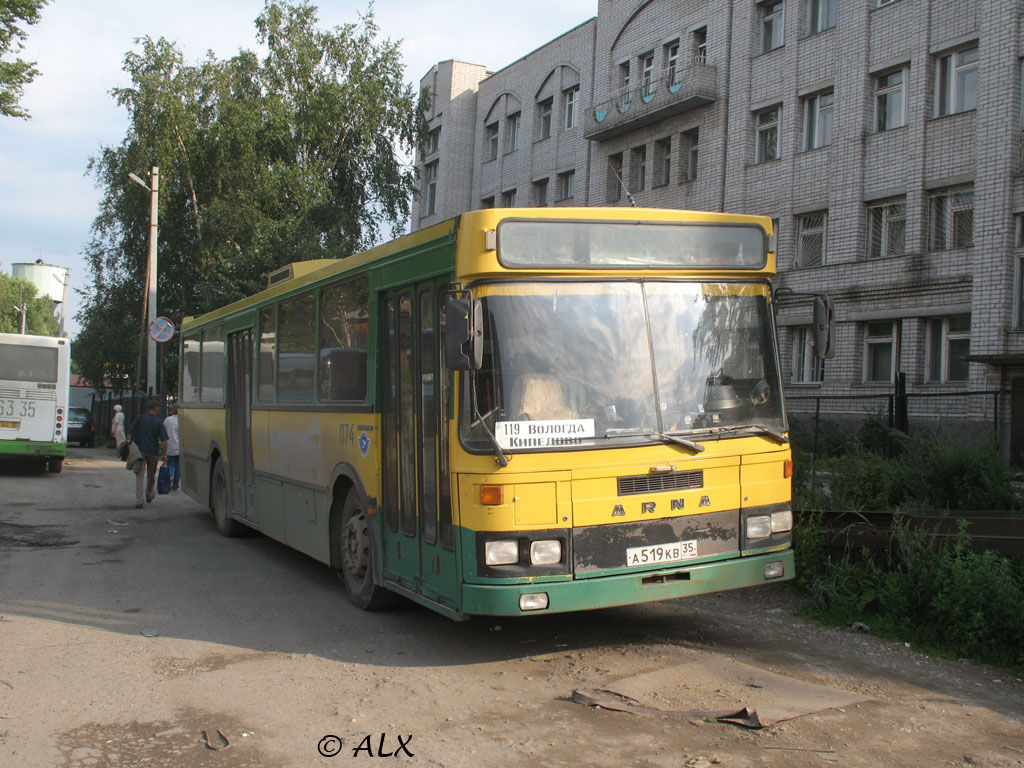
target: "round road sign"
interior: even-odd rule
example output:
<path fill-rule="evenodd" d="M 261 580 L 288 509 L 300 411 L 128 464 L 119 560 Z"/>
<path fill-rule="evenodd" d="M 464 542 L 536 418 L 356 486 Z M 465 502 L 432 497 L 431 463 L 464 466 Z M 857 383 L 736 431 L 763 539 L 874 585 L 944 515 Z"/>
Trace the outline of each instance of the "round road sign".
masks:
<path fill-rule="evenodd" d="M 174 335 L 175 331 L 174 325 L 170 319 L 161 316 L 154 319 L 149 326 L 149 336 L 156 341 L 161 343 L 169 341 Z"/>

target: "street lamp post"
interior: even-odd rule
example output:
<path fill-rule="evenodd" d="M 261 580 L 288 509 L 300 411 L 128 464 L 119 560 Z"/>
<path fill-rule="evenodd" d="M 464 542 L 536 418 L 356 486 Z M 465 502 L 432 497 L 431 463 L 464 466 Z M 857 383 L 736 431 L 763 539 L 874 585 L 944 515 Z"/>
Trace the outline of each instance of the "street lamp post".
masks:
<path fill-rule="evenodd" d="M 151 192 L 150 237 L 146 276 L 146 335 L 148 340 L 147 355 L 147 390 L 150 395 L 155 394 L 157 377 L 156 366 L 156 342 L 149 333 L 149 329 L 157 315 L 157 254 L 159 166 L 153 166 L 151 172 L 151 183 L 147 184 L 143 179 L 133 173 L 128 173 L 131 179 Z"/>

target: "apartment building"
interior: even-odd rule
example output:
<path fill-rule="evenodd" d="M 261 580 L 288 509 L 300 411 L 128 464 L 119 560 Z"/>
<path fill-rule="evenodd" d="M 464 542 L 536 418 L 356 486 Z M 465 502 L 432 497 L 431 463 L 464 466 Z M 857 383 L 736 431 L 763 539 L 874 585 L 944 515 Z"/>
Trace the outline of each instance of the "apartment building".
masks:
<path fill-rule="evenodd" d="M 897 372 L 905 375 L 912 419 L 996 427 L 1009 456 L 1024 455 L 1024 397 L 973 393 L 1024 389 L 1024 173 L 1022 93 L 1024 74 L 1023 0 L 599 0 L 598 15 L 498 71 L 459 62 L 439 63 L 422 81 L 436 94 L 430 120 L 432 140 L 419 162 L 424 186 L 413 227 L 417 229 L 469 209 L 491 206 L 628 205 L 762 213 L 776 220 L 780 275 L 776 285 L 798 292 L 826 291 L 834 298 L 838 332 L 835 357 L 822 363 L 810 355 L 809 305 L 797 296 L 780 301 L 778 324 L 791 414 L 818 405 L 804 396 L 822 397 L 821 412 L 841 416 L 883 410 Z"/>

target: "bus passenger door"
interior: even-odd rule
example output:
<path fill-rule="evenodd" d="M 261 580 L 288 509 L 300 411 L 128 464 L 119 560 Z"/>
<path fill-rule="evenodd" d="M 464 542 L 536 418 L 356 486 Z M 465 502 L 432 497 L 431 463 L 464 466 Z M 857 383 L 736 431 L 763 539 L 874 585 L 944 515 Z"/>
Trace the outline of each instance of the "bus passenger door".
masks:
<path fill-rule="evenodd" d="M 228 466 L 230 474 L 231 506 L 233 510 L 247 516 L 247 496 L 252 485 L 253 471 L 251 436 L 251 387 L 253 331 L 248 329 L 230 335 L 228 347 L 227 417 L 228 439 Z"/>
<path fill-rule="evenodd" d="M 458 602 L 458 583 L 454 549 L 447 461 L 447 412 L 445 407 L 448 375 L 444 370 L 440 333 L 445 282 L 414 284 L 383 295 L 381 305 L 385 316 L 381 325 L 383 398 L 383 482 L 381 506 L 383 514 L 384 568 L 386 577 L 417 593 L 444 606 L 455 608 Z"/>

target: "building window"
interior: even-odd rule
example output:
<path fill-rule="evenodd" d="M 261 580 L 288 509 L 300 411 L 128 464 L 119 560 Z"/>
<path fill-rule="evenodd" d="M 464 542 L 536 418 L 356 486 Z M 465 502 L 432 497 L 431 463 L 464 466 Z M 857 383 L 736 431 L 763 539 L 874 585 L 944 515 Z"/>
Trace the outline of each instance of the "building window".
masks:
<path fill-rule="evenodd" d="M 804 150 L 810 150 L 831 145 L 834 94 L 830 91 L 804 98 Z"/>
<path fill-rule="evenodd" d="M 952 52 L 938 57 L 936 61 L 935 78 L 935 116 L 941 116 L 975 109 L 977 105 L 978 77 L 978 46 Z"/>
<path fill-rule="evenodd" d="M 578 86 L 565 90 L 565 129 L 570 130 L 574 128 L 576 124 L 576 103 L 579 90 Z"/>
<path fill-rule="evenodd" d="M 892 384 L 896 361 L 897 336 L 896 323 L 892 321 L 868 323 L 866 327 L 864 355 L 864 383 L 879 383 Z"/>
<path fill-rule="evenodd" d="M 654 92 L 654 86 L 653 82 L 654 74 L 654 54 L 652 52 L 642 55 L 640 59 L 642 78 L 642 96 L 645 101 L 650 100 Z"/>
<path fill-rule="evenodd" d="M 811 35 L 836 26 L 836 12 L 837 0 L 808 0 L 808 5 L 807 34 Z"/>
<path fill-rule="evenodd" d="M 623 153 L 617 153 L 609 156 L 608 161 L 608 174 L 606 184 L 606 200 L 609 202 L 616 202 L 621 199 L 622 190 L 624 183 L 622 178 L 623 166 Z"/>
<path fill-rule="evenodd" d="M 1024 213 L 1017 213 L 1015 217 L 1016 232 L 1015 239 L 1017 254 L 1016 265 L 1017 269 L 1016 282 L 1016 318 L 1015 329 L 1024 331 L 1024 250 Z"/>
<path fill-rule="evenodd" d="M 631 182 L 630 186 L 632 192 L 640 192 L 644 190 L 646 186 L 647 166 L 646 168 L 647 158 L 646 146 L 641 146 L 631 149 Z"/>
<path fill-rule="evenodd" d="M 426 195 L 425 193 L 426 211 L 425 215 L 429 216 L 434 214 L 436 210 L 436 199 L 438 170 L 439 162 L 435 161 L 425 166 Z"/>
<path fill-rule="evenodd" d="M 925 380 L 929 383 L 937 383 L 967 381 L 969 376 L 969 365 L 965 358 L 970 352 L 970 329 L 971 321 L 970 314 L 950 317 L 932 319 L 928 321 L 926 372 Z"/>
<path fill-rule="evenodd" d="M 907 69 L 899 69 L 892 72 L 878 75 L 875 82 L 875 125 L 878 132 L 905 126 L 905 85 Z"/>
<path fill-rule="evenodd" d="M 485 127 L 485 161 L 495 160 L 498 155 L 498 142 L 499 128 L 498 123 L 493 123 Z"/>
<path fill-rule="evenodd" d="M 699 128 L 694 128 L 680 134 L 682 153 L 682 174 L 681 181 L 685 182 L 697 179 L 698 160 L 699 138 Z"/>
<path fill-rule="evenodd" d="M 550 138 L 551 131 L 553 103 L 553 99 L 549 98 L 539 103 L 538 107 L 539 111 L 539 129 L 538 134 L 540 140 Z"/>
<path fill-rule="evenodd" d="M 930 250 L 938 250 L 969 247 L 973 244 L 974 195 L 972 186 L 941 191 L 930 198 Z"/>
<path fill-rule="evenodd" d="M 512 152 L 518 149 L 519 139 L 519 130 L 521 113 L 517 113 L 510 115 L 506 118 L 506 152 Z"/>
<path fill-rule="evenodd" d="M 573 198 L 575 194 L 575 171 L 571 170 L 558 175 L 558 184 L 559 200 L 565 200 Z"/>
<path fill-rule="evenodd" d="M 495 196 L 489 196 L 481 200 L 481 209 L 491 209 L 495 207 Z"/>
<path fill-rule="evenodd" d="M 707 27 L 701 27 L 691 33 L 692 50 L 694 63 L 703 64 L 707 64 Z"/>
<path fill-rule="evenodd" d="M 616 94 L 617 108 L 620 112 L 624 112 L 628 110 L 631 98 L 630 89 L 630 62 L 626 61 L 619 64 L 618 71 L 618 86 Z"/>
<path fill-rule="evenodd" d="M 905 252 L 906 213 L 906 201 L 873 204 L 867 208 L 867 258 L 873 258 L 901 255 Z"/>
<path fill-rule="evenodd" d="M 544 178 L 533 182 L 533 188 L 534 204 L 539 207 L 548 206 L 548 178 Z"/>
<path fill-rule="evenodd" d="M 813 339 L 813 330 L 811 326 L 793 327 L 792 362 L 791 383 L 819 383 L 825 381 L 825 360 L 818 358 L 815 354 Z"/>
<path fill-rule="evenodd" d="M 510 189 L 512 190 L 507 190 L 502 193 L 502 207 L 509 208 L 515 207 L 516 201 L 516 189 Z"/>
<path fill-rule="evenodd" d="M 662 186 L 671 183 L 671 171 L 672 151 L 671 136 L 666 138 L 656 141 L 654 146 L 655 154 L 654 161 L 657 175 L 656 186 Z"/>
<path fill-rule="evenodd" d="M 797 267 L 802 268 L 820 266 L 825 263 L 827 226 L 827 212 L 819 212 L 803 215 L 798 218 L 798 242 Z"/>
<path fill-rule="evenodd" d="M 887 5 L 891 4 L 896 1 L 894 0 L 877 0 L 877 7 L 883 7 Z"/>
<path fill-rule="evenodd" d="M 784 42 L 784 2 L 760 2 L 761 25 L 761 53 L 766 53 L 782 46 Z"/>
<path fill-rule="evenodd" d="M 438 151 L 439 147 L 439 139 L 441 130 L 440 126 L 431 131 L 428 135 L 426 150 L 425 154 L 429 155 Z"/>
<path fill-rule="evenodd" d="M 772 109 L 757 113 L 756 119 L 757 129 L 756 163 L 762 163 L 778 159 L 779 155 L 778 139 L 779 135 L 779 120 L 781 109 L 777 107 Z"/>
<path fill-rule="evenodd" d="M 680 45 L 677 39 L 664 46 L 664 52 L 666 64 L 665 72 L 665 76 L 666 83 L 670 86 L 676 84 L 679 80 L 679 53 Z"/>

